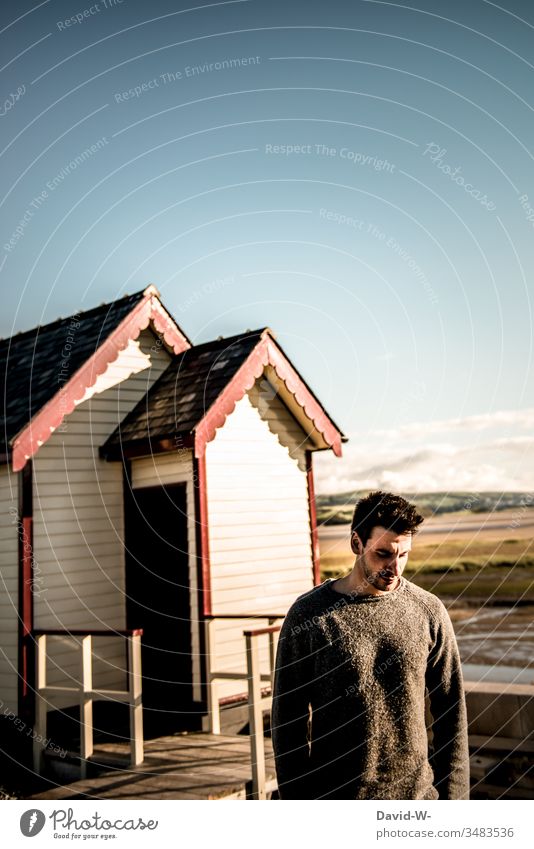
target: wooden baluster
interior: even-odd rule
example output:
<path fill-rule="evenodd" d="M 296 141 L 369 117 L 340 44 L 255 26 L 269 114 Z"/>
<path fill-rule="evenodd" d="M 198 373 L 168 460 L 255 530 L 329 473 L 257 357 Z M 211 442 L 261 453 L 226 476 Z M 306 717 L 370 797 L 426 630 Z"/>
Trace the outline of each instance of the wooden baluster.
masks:
<path fill-rule="evenodd" d="M 209 731 L 213 734 L 221 734 L 220 721 L 220 710 L 218 694 L 218 681 L 212 675 L 212 666 L 215 653 L 215 636 L 214 632 L 215 624 L 214 620 L 207 619 L 205 623 L 206 670 L 207 680 L 208 708 Z"/>
<path fill-rule="evenodd" d="M 85 778 L 87 774 L 87 761 L 93 753 L 93 701 L 91 693 L 93 688 L 92 679 L 92 637 L 88 635 L 81 638 L 81 680 L 80 703 L 80 731 L 81 777 Z"/>
<path fill-rule="evenodd" d="M 46 739 L 47 723 L 47 700 L 43 692 L 46 685 L 46 664 L 47 642 L 46 635 L 39 635 L 36 640 L 36 694 L 35 717 L 33 745 L 33 764 L 34 772 L 38 774 L 42 773 L 43 766 L 44 740 Z"/>
<path fill-rule="evenodd" d="M 261 686 L 259 654 L 256 639 L 252 634 L 246 634 L 246 641 L 249 715 L 249 722 L 252 770 L 252 799 L 266 799 L 265 782 L 265 757 L 263 727 L 263 713 L 261 699 Z"/>
<path fill-rule="evenodd" d="M 130 703 L 129 709 L 130 713 L 131 765 L 136 766 L 142 763 L 144 759 L 142 702 L 141 644 L 141 638 L 138 634 L 128 638 L 129 683 Z"/>

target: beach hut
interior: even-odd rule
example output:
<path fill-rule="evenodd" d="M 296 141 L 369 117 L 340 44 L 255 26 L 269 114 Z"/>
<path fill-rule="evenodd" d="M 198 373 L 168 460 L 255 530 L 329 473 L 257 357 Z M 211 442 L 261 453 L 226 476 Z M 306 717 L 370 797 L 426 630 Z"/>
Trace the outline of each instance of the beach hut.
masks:
<path fill-rule="evenodd" d="M 58 688 L 46 701 L 49 710 L 79 706 L 78 692 L 122 691 L 128 662 L 127 637 L 135 629 L 142 629 L 142 696 L 146 717 L 195 728 L 207 710 L 210 675 L 223 671 L 216 700 L 230 704 L 244 695 L 245 681 L 230 676 L 245 671 L 243 628 L 283 615 L 296 596 L 320 581 L 312 467 L 312 452 L 331 449 L 339 457 L 344 437 L 267 328 L 193 346 L 151 286 L 141 292 L 15 336 L 0 343 L 5 418 L 0 473 L 0 708 L 31 727 L 42 684 L 43 660 L 36 673 L 36 639 L 46 635 L 46 686 Z M 87 680 L 87 652 L 92 672 Z"/>

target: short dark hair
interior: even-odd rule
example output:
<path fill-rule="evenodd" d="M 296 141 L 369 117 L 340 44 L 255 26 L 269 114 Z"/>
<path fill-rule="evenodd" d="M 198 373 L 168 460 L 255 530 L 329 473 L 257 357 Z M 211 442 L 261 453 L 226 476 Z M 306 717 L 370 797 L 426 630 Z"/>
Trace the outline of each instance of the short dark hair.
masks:
<path fill-rule="evenodd" d="M 380 526 L 400 534 L 415 534 L 420 524 L 424 521 L 424 517 L 418 513 L 416 507 L 401 496 L 381 491 L 374 491 L 358 501 L 354 511 L 351 527 L 351 535 L 356 531 L 364 546 L 367 542 L 374 527 Z"/>

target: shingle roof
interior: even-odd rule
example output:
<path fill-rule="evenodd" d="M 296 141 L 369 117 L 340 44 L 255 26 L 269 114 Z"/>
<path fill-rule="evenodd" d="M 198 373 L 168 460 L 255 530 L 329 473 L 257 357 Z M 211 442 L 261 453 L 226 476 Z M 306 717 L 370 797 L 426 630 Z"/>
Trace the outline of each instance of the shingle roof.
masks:
<path fill-rule="evenodd" d="M 140 402 L 126 417 L 106 442 L 102 449 L 103 454 L 123 443 L 160 439 L 190 434 L 262 338 L 265 328 L 195 346 L 177 356 Z"/>
<path fill-rule="evenodd" d="M 4 418 L 0 435 L 0 453 L 6 453 L 10 441 L 58 391 L 64 383 L 80 368 L 144 296 L 144 291 L 127 295 L 113 302 L 45 325 L 0 341 L 0 372 Z M 63 353 L 65 344 L 70 344 L 68 361 Z M 68 341 L 69 336 L 73 337 L 73 342 Z"/>

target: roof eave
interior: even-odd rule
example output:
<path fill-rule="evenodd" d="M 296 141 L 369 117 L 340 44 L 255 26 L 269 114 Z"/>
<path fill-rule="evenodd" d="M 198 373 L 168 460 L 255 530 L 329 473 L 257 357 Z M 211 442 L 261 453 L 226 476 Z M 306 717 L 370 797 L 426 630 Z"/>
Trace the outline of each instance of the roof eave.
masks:
<path fill-rule="evenodd" d="M 50 437 L 67 415 L 71 413 L 88 388 L 94 385 L 97 379 L 118 356 L 120 352 L 132 339 L 136 339 L 142 331 L 152 324 L 162 339 L 177 354 L 191 347 L 191 343 L 162 305 L 157 288 L 150 284 L 143 292 L 143 299 L 133 307 L 127 315 L 68 381 L 10 441 L 13 471 L 20 471 L 26 463 Z"/>

